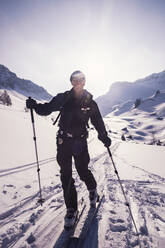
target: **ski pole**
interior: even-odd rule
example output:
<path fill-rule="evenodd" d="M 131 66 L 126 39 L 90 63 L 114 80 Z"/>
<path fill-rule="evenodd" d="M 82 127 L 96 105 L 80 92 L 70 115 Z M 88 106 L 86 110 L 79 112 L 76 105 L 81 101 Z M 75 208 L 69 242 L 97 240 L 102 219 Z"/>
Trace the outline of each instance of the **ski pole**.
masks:
<path fill-rule="evenodd" d="M 41 185 L 40 172 L 39 164 L 38 155 L 37 145 L 36 138 L 35 126 L 34 121 L 33 109 L 31 108 L 30 107 L 31 118 L 33 130 L 33 136 L 34 134 L 33 138 L 35 146 L 36 161 L 37 165 L 38 178 L 39 186 L 39 191 L 40 197 L 38 201 L 41 205 L 42 207 L 42 203 L 44 202 L 44 199 L 42 197 Z M 28 98 L 31 99 L 31 97 Z"/>
<path fill-rule="evenodd" d="M 112 154 L 108 146 L 107 149 L 112 162 L 114 169 L 116 176 L 117 174 L 118 181 L 120 185 L 121 189 L 125 199 L 125 203 L 129 210 L 130 215 L 136 231 L 136 233 L 138 237 L 140 247 L 141 247 L 141 243 L 139 238 L 139 234 L 134 218 L 131 210 L 130 205 L 127 199 L 123 186 L 121 182 L 121 180 L 118 172 L 113 159 Z"/>

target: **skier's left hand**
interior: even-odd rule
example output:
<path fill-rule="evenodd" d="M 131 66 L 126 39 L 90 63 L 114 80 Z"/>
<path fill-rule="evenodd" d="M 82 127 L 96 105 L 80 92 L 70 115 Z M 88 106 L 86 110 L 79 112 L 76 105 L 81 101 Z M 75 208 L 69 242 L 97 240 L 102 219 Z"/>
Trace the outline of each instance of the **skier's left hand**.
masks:
<path fill-rule="evenodd" d="M 110 138 L 106 135 L 102 136 L 99 135 L 98 138 L 101 140 L 105 147 L 110 147 L 112 142 Z"/>
<path fill-rule="evenodd" d="M 111 139 L 107 136 L 105 136 L 102 140 L 103 143 L 105 147 L 110 147 L 112 142 L 111 143 Z"/>

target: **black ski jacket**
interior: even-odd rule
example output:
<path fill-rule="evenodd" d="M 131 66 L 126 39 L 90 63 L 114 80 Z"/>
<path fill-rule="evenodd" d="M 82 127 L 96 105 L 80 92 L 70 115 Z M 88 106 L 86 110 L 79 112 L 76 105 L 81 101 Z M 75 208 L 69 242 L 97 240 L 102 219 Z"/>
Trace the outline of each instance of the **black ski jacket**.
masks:
<path fill-rule="evenodd" d="M 60 111 L 61 113 L 59 124 L 59 128 L 66 133 L 70 133 L 75 137 L 79 137 L 84 134 L 87 133 L 87 126 L 89 119 L 94 126 L 98 133 L 99 137 L 100 138 L 106 136 L 107 136 L 107 134 L 104 123 L 96 102 L 92 99 L 93 97 L 88 91 L 84 90 L 82 95 L 80 99 L 76 99 L 74 96 L 73 89 L 72 90 L 62 93 L 58 94 L 54 97 L 52 99 L 50 102 L 42 104 L 36 104 L 35 108 L 34 108 L 36 112 L 40 115 L 48 115 L 55 111 Z"/>

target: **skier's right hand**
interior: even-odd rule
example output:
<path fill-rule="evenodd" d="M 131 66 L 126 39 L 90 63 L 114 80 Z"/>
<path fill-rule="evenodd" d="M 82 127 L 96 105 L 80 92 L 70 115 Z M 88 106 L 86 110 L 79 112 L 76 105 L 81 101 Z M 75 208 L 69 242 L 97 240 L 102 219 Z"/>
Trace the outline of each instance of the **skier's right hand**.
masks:
<path fill-rule="evenodd" d="M 37 105 L 37 103 L 34 99 L 30 98 L 29 97 L 26 101 L 26 106 L 28 109 L 32 109 L 36 107 L 35 106 Z"/>

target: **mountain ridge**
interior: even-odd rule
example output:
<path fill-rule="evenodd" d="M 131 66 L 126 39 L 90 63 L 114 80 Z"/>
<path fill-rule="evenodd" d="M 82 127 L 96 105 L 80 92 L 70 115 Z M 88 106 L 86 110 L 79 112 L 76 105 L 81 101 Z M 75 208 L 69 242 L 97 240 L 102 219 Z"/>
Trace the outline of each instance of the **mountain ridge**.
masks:
<path fill-rule="evenodd" d="M 118 82 L 114 82 L 110 87 L 109 91 L 104 95 L 97 98 L 96 101 L 98 104 L 101 112 L 103 116 L 107 115 L 113 111 L 113 106 L 121 104 L 128 101 L 134 101 L 138 98 L 144 98 L 148 97 L 152 95 L 158 90 L 165 90 L 165 70 L 161 71 L 163 72 L 158 73 L 154 73 L 144 78 L 136 80 L 137 81 L 131 82 L 124 82 L 120 81 Z"/>
<path fill-rule="evenodd" d="M 5 66 L 0 64 L 0 89 L 14 90 L 15 91 L 27 97 L 31 96 L 31 97 L 36 99 L 37 100 L 49 100 L 52 98 L 51 94 L 48 93 L 47 90 L 40 86 L 36 84 L 29 80 L 19 78 L 16 74 L 12 72 Z"/>

